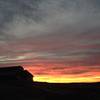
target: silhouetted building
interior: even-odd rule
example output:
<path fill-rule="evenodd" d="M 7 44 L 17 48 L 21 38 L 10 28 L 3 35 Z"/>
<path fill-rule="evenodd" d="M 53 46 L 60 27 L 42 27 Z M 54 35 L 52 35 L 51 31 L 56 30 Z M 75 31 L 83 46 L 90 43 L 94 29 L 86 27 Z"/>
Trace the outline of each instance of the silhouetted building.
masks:
<path fill-rule="evenodd" d="M 0 68 L 0 81 L 20 81 L 29 82 L 33 82 L 33 75 L 26 70 L 24 70 L 24 68 L 20 66 L 11 66 L 13 67 L 8 67 Z"/>

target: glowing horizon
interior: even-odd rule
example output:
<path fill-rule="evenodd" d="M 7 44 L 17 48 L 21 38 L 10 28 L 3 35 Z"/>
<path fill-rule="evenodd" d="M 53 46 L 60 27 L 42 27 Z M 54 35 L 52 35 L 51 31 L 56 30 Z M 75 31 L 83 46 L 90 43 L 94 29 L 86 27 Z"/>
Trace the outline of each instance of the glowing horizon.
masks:
<path fill-rule="evenodd" d="M 46 72 L 43 76 L 43 72 L 42 72 L 44 69 L 44 67 L 43 66 L 38 68 L 39 67 L 36 67 L 32 66 L 34 67 L 30 66 L 32 67 L 26 66 L 25 65 L 25 69 L 29 71 L 34 77 L 33 76 L 33 81 L 40 82 L 56 83 L 81 83 L 81 82 L 85 83 L 96 82 L 100 82 L 100 74 L 98 70 L 95 70 L 95 72 L 91 70 L 90 70 L 86 73 L 81 73 L 83 74 L 79 73 L 77 74 L 73 72 L 70 74 L 67 73 L 67 70 L 69 71 L 66 67 L 66 70 L 64 71 L 63 72 L 63 73 L 56 72 L 55 70 L 51 69 L 50 68 L 48 72 L 46 68 L 45 70 Z M 80 69 L 84 70 L 82 68 L 84 67 L 80 67 Z M 66 72 L 66 74 L 64 74 L 64 72 Z M 73 71 L 72 69 L 71 71 Z M 42 69 L 43 67 L 43 70 Z"/>
<path fill-rule="evenodd" d="M 68 78 L 66 75 L 65 77 L 61 76 L 57 77 L 58 76 L 54 77 L 56 76 L 52 77 L 54 76 L 34 76 L 33 81 L 40 82 L 54 83 L 87 83 L 100 82 L 100 76 L 93 77 L 87 77 L 89 78 L 85 77 L 78 78 L 74 77 L 76 78 Z M 99 79 L 96 78 L 98 77 Z"/>

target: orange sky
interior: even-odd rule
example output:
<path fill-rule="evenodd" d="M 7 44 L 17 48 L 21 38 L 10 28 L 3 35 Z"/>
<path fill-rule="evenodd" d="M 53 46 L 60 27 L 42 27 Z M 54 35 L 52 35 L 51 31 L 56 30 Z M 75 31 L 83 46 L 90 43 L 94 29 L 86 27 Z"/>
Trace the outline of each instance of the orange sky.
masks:
<path fill-rule="evenodd" d="M 41 64 L 37 66 L 28 65 L 23 67 L 26 69 L 34 75 L 34 81 L 44 82 L 55 83 L 65 83 L 80 82 L 99 82 L 100 80 L 100 70 L 98 70 L 96 66 L 94 69 L 94 67 L 89 69 L 89 67 L 83 66 L 73 66 L 75 67 L 71 66 L 73 67 L 69 66 L 70 67 L 66 66 L 61 66 L 60 64 L 61 68 L 56 68 L 57 65 L 52 65 L 52 67 L 49 63 L 48 67 L 46 64 L 46 66 L 44 65 L 43 67 L 43 64 Z"/>

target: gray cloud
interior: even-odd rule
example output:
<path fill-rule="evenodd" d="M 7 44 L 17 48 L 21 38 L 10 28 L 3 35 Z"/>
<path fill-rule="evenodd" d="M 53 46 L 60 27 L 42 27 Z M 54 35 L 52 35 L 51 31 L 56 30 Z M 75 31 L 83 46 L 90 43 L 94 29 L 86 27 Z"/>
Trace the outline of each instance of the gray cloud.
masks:
<path fill-rule="evenodd" d="M 46 63 L 47 62 L 51 63 L 51 62 L 67 64 L 71 65 L 100 65 L 98 59 L 100 59 L 100 33 L 99 35 L 100 29 L 100 9 L 99 5 L 100 1 L 96 0 L 64 0 L 27 0 L 29 1 L 21 0 L 1 0 L 0 3 L 0 56 L 0 64 L 12 63 L 10 64 L 17 62 L 19 65 L 21 60 L 23 64 L 24 62 L 28 63 L 37 61 L 38 62 L 42 62 Z"/>

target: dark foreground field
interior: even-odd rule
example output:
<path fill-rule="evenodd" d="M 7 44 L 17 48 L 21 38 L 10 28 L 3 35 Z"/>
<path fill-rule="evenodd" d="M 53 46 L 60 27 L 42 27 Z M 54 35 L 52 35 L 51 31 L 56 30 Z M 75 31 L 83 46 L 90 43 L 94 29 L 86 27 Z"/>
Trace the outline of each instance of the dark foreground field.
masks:
<path fill-rule="evenodd" d="M 58 100 L 100 100 L 100 83 L 72 83 L 68 84 L 52 83 L 48 83 L 32 82 L 32 75 L 26 71 L 21 67 L 15 67 L 11 68 L 0 68 L 0 100 L 55 100 L 53 99 Z"/>

